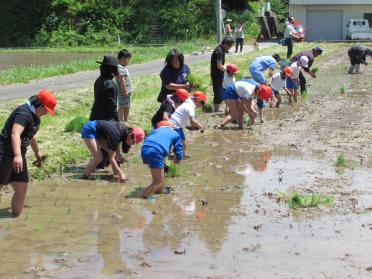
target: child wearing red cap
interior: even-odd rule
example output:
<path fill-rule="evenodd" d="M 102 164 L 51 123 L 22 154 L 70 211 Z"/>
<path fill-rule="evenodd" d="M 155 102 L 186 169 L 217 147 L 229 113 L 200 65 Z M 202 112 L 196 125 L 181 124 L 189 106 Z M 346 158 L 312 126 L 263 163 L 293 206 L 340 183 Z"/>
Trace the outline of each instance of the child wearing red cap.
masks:
<path fill-rule="evenodd" d="M 14 190 L 14 194 L 12 200 L 12 216 L 16 217 L 20 215 L 23 209 L 29 180 L 26 156 L 27 149 L 30 144 L 37 160 L 35 165 L 41 166 L 44 160 L 39 149 L 38 143 L 35 135 L 39 129 L 41 117 L 49 113 L 55 116 L 55 108 L 57 104 L 57 97 L 47 90 L 41 90 L 37 95 L 30 97 L 27 103 L 16 108 L 10 115 L 6 121 L 0 135 L 0 185 L 6 185 L 11 183 Z"/>
<path fill-rule="evenodd" d="M 164 166 L 165 168 L 164 158 L 168 156 L 172 146 L 176 157 L 175 163 L 179 163 L 183 158 L 183 151 L 182 140 L 178 133 L 173 130 L 173 125 L 168 121 L 162 121 L 157 124 L 157 129 L 153 130 L 149 136 L 144 141 L 141 151 L 141 156 L 143 163 L 149 165 L 152 176 L 152 183 L 141 193 L 141 197 L 146 199 L 153 194 L 161 193 L 163 189 L 164 179 Z"/>
<path fill-rule="evenodd" d="M 236 82 L 236 77 L 235 77 L 239 72 L 239 68 L 234 64 L 228 64 L 226 67 L 226 72 L 224 73 L 224 77 L 222 87 L 222 100 L 225 101 L 226 99 L 226 91 L 229 86 Z M 226 105 L 225 112 L 227 114 L 229 113 L 229 109 L 228 105 Z"/>
<path fill-rule="evenodd" d="M 280 95 L 280 90 L 283 89 L 289 94 L 291 95 L 292 93 L 287 87 L 287 78 L 291 78 L 293 71 L 290 67 L 286 66 L 283 70 L 275 74 L 272 78 L 271 83 L 271 87 L 273 92 L 272 103 L 274 103 L 276 99 L 276 105 L 275 103 L 276 108 L 279 108 L 282 101 L 282 99 Z"/>
<path fill-rule="evenodd" d="M 84 172 L 83 179 L 89 179 L 90 174 L 95 170 L 97 166 L 103 159 L 102 149 L 108 153 L 110 163 L 113 169 L 114 175 L 118 176 L 120 183 L 126 183 L 126 176 L 120 168 L 116 160 L 116 153 L 120 142 L 122 142 L 122 149 L 124 153 L 128 153 L 131 145 L 138 144 L 144 140 L 145 134 L 143 128 L 128 128 L 124 123 L 104 120 L 96 120 L 94 121 L 90 121 L 85 124 L 82 130 L 82 138 L 93 156 L 93 158 L 89 163 Z"/>
<path fill-rule="evenodd" d="M 192 130 L 198 130 L 202 127 L 199 123 L 195 118 L 195 109 L 203 106 L 207 101 L 207 96 L 202 92 L 198 91 L 193 93 L 191 98 L 189 98 L 181 105 L 174 112 L 169 120 L 175 128 L 175 130 L 180 136 L 183 142 L 183 148 L 184 154 L 186 149 L 186 140 L 183 128 L 188 128 Z"/>
<path fill-rule="evenodd" d="M 169 119 L 176 109 L 178 107 L 185 101 L 189 98 L 189 95 L 187 90 L 183 89 L 177 89 L 175 93 L 173 94 L 167 95 L 166 99 L 164 101 L 161 105 L 159 109 L 154 115 L 152 118 L 151 122 L 154 129 L 156 129 L 157 123 L 163 120 L 169 120 Z"/>
<path fill-rule="evenodd" d="M 252 123 L 257 116 L 257 113 L 253 106 L 253 99 L 256 98 L 262 102 L 271 99 L 271 88 L 265 85 L 261 85 L 253 80 L 243 80 L 236 82 L 228 88 L 226 95 L 226 100 L 229 105 L 230 113 L 224 120 L 222 124 L 216 127 L 219 128 L 223 128 L 227 124 L 235 120 L 238 121 L 239 128 L 243 129 L 244 110 L 249 116 L 252 121 Z"/>

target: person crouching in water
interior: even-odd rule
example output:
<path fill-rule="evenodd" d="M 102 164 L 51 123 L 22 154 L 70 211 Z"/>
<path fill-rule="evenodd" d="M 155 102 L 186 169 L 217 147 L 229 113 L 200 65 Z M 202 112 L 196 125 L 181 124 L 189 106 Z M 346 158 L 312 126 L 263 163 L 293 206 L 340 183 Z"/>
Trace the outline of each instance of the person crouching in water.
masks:
<path fill-rule="evenodd" d="M 234 64 L 228 64 L 226 67 L 226 72 L 224 73 L 224 77 L 222 87 L 222 92 L 221 96 L 223 101 L 226 101 L 226 91 L 229 86 L 236 82 L 236 74 L 240 73 L 239 72 L 239 68 Z M 229 112 L 228 105 L 226 104 L 225 110 L 225 114 L 228 114 Z"/>
<path fill-rule="evenodd" d="M 362 46 L 353 46 L 348 50 L 348 54 L 350 59 L 351 64 L 348 71 L 349 74 L 353 74 L 355 68 L 355 73 L 358 74 L 360 73 L 360 64 L 369 65 L 366 61 L 366 57 L 368 54 L 371 58 L 372 56 L 372 49 L 367 48 Z"/>
<path fill-rule="evenodd" d="M 165 157 L 167 157 L 172 147 L 175 154 L 174 162 L 179 163 L 183 158 L 183 148 L 181 136 L 173 129 L 173 124 L 168 121 L 162 121 L 157 124 L 157 129 L 153 130 L 149 136 L 144 141 L 141 151 L 141 156 L 144 164 L 146 164 L 150 167 L 152 178 L 152 183 L 142 192 L 140 197 L 146 199 L 153 194 L 157 194 L 162 192 L 164 183 L 164 177 Z"/>
<path fill-rule="evenodd" d="M 283 89 L 287 92 L 287 94 L 291 95 L 292 93 L 291 91 L 287 89 L 287 78 L 291 78 L 293 74 L 293 70 L 289 67 L 287 66 L 281 71 L 275 74 L 272 78 L 271 82 L 271 86 L 273 93 L 273 102 L 275 98 L 275 108 L 279 108 L 282 101 L 282 99 L 280 95 L 280 90 Z"/>
<path fill-rule="evenodd" d="M 186 146 L 186 140 L 183 128 L 187 128 L 191 130 L 198 130 L 202 127 L 199 123 L 195 118 L 195 109 L 203 106 L 207 101 L 207 97 L 203 92 L 197 91 L 192 94 L 192 97 L 187 99 L 183 104 L 178 107 L 172 115 L 169 121 L 174 126 L 175 130 L 180 136 L 182 140 L 183 144 L 183 151 L 185 154 Z"/>
<path fill-rule="evenodd" d="M 236 82 L 228 88 L 226 95 L 231 110 L 230 114 L 225 119 L 222 124 L 217 127 L 222 129 L 225 125 L 235 120 L 242 123 L 244 119 L 244 112 L 247 112 L 253 124 L 256 117 L 257 117 L 257 113 L 254 107 L 253 99 L 256 98 L 262 102 L 269 100 L 272 96 L 272 90 L 269 86 L 265 85 L 259 85 L 256 81 L 252 80 L 242 80 Z M 232 113 L 233 111 L 237 111 L 237 113 Z"/>
<path fill-rule="evenodd" d="M 152 118 L 151 122 L 154 129 L 156 129 L 157 125 L 160 121 L 164 120 L 168 121 L 171 116 L 177 108 L 178 107 L 189 98 L 189 95 L 186 89 L 177 89 L 175 93 L 167 95 L 166 99 L 164 100 L 159 109 Z"/>
<path fill-rule="evenodd" d="M 37 95 L 30 97 L 27 103 L 16 108 L 10 115 L 6 121 L 0 135 L 0 185 L 6 185 L 11 183 L 14 190 L 11 207 L 13 217 L 19 216 L 23 209 L 28 186 L 29 179 L 26 156 L 27 149 L 30 144 L 35 155 L 37 165 L 41 166 L 43 162 L 43 157 L 40 152 L 37 140 L 35 136 L 40 126 L 40 118 L 49 113 L 55 116 L 55 108 L 57 104 L 57 99 L 55 95 L 46 90 L 41 90 Z"/>
<path fill-rule="evenodd" d="M 129 128 L 124 123 L 104 120 L 93 120 L 95 121 L 90 121 L 85 124 L 82 130 L 82 138 L 93 156 L 93 158 L 89 163 L 85 170 L 82 179 L 88 179 L 91 174 L 96 168 L 99 163 L 103 160 L 103 155 L 101 149 L 105 150 L 108 154 L 110 163 L 112 167 L 115 176 L 118 176 L 119 182 L 124 184 L 126 181 L 126 177 L 124 173 L 120 168 L 116 160 L 116 152 L 121 141 L 122 143 L 122 151 L 127 154 L 132 144 L 138 144 L 144 140 L 145 134 L 143 128 Z"/>

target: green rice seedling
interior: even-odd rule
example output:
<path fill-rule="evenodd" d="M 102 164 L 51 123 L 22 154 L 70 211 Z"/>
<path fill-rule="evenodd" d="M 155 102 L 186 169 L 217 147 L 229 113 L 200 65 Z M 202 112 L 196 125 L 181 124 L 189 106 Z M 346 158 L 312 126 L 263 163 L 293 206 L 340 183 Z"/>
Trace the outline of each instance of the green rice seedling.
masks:
<path fill-rule="evenodd" d="M 316 207 L 320 205 L 325 205 L 329 206 L 333 204 L 335 200 L 331 197 L 317 194 L 303 195 L 296 192 L 291 192 L 293 193 L 279 193 L 277 194 L 277 198 L 278 202 L 286 202 L 291 209 L 301 208 Z"/>
<path fill-rule="evenodd" d="M 89 119 L 83 116 L 78 116 L 72 119 L 66 124 L 65 128 L 65 132 L 75 132 L 80 133 L 84 125 L 88 120 Z"/>
<path fill-rule="evenodd" d="M 235 77 L 237 81 L 244 79 L 243 78 L 243 74 L 244 73 L 240 72 L 236 74 Z"/>
<path fill-rule="evenodd" d="M 213 108 L 211 104 L 208 103 L 206 104 L 202 107 L 203 112 L 208 113 L 209 113 L 213 112 Z"/>
<path fill-rule="evenodd" d="M 184 169 L 181 165 L 177 164 L 176 164 L 172 161 L 166 158 L 165 163 L 168 168 L 168 171 L 166 175 L 168 177 L 176 177 L 185 176 L 186 173 Z"/>
<path fill-rule="evenodd" d="M 301 93 L 301 96 L 302 100 L 306 102 L 310 100 L 310 97 L 307 91 L 305 91 Z"/>
<path fill-rule="evenodd" d="M 198 91 L 206 92 L 207 90 L 207 86 L 208 82 L 207 82 L 202 78 L 204 77 L 193 75 L 194 74 L 189 74 L 187 77 L 187 82 L 188 80 L 190 87 L 191 92 Z"/>
<path fill-rule="evenodd" d="M 346 91 L 345 87 L 346 86 L 342 85 L 339 92 L 341 93 L 339 94 L 344 94 Z"/>
<path fill-rule="evenodd" d="M 335 167 L 346 167 L 347 161 L 347 160 L 344 154 L 340 154 L 337 158 L 336 161 L 335 165 L 337 166 Z"/>
<path fill-rule="evenodd" d="M 313 67 L 311 70 L 312 73 L 316 74 L 319 70 L 319 68 L 317 67 Z"/>

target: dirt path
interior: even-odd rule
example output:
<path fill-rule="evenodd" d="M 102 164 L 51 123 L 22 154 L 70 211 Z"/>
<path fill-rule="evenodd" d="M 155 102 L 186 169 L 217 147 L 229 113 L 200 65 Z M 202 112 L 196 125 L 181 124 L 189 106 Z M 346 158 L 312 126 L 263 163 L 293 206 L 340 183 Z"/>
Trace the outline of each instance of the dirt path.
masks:
<path fill-rule="evenodd" d="M 323 63 L 317 79 L 310 81 L 309 100 L 292 109 L 285 102 L 282 109 L 265 110 L 266 123 L 241 131 L 230 129 L 220 131 L 211 128 L 222 119 L 220 115 L 210 115 L 202 119 L 209 127 L 204 134 L 188 133 L 190 158 L 182 163 L 186 171 L 185 177 L 166 179 L 166 184 L 171 187 L 171 193 L 145 201 L 129 197 L 140 187 L 146 186 L 150 179 L 148 168 L 140 164 L 139 149 L 132 150 L 136 163 L 123 166 L 131 177 L 125 186 L 106 182 L 107 172 L 97 173 L 99 180 L 90 182 L 77 180 L 74 173 L 67 174 L 68 180 L 57 183 L 46 183 L 30 189 L 24 217 L 14 220 L 0 219 L 0 278 L 144 278 L 165 279 L 208 278 L 221 279 L 236 278 L 285 279 L 289 278 L 320 279 L 363 279 L 370 278 L 372 273 L 372 246 L 367 244 L 372 241 L 372 174 L 371 169 L 372 141 L 372 93 L 372 68 L 363 68 L 363 75 L 345 75 L 347 61 L 344 48 L 339 55 Z M 315 193 L 330 196 L 335 200 L 333 206 L 322 206 L 295 210 L 277 201 L 277 194 L 295 190 L 303 194 Z M 336 157 L 342 153 L 348 158 L 347 168 L 335 168 Z M 10 204 L 9 197 L 5 195 L 0 202 L 1 209 Z M 346 93 L 338 93 L 343 85 Z"/>

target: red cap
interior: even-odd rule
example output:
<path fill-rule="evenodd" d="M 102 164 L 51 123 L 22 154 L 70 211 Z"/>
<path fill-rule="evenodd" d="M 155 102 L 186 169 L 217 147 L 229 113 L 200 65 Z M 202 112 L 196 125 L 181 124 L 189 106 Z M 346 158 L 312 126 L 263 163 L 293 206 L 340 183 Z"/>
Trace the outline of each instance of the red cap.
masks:
<path fill-rule="evenodd" d="M 207 98 L 205 94 L 204 93 L 200 91 L 197 91 L 192 94 L 193 96 L 194 97 L 200 101 L 203 101 L 205 103 L 207 102 Z"/>
<path fill-rule="evenodd" d="M 157 123 L 157 128 L 164 127 L 169 127 L 173 128 L 174 127 L 172 123 L 168 121 L 164 121 L 166 120 L 162 121 L 161 121 Z"/>
<path fill-rule="evenodd" d="M 293 72 L 292 68 L 291 68 L 287 66 L 283 69 L 284 74 L 288 77 L 292 77 L 293 73 Z"/>
<path fill-rule="evenodd" d="M 135 127 L 137 128 L 133 128 L 132 133 L 133 131 L 134 139 L 135 144 L 138 144 L 143 141 L 145 137 L 145 133 L 143 129 L 141 128 Z"/>
<path fill-rule="evenodd" d="M 239 67 L 238 69 L 237 65 L 233 64 L 228 64 L 226 67 L 227 72 L 230 74 L 236 74 L 240 72 Z"/>
<path fill-rule="evenodd" d="M 183 102 L 189 98 L 188 91 L 184 89 L 177 89 L 175 93 L 178 98 Z"/>
<path fill-rule="evenodd" d="M 258 97 L 263 100 L 266 101 L 270 99 L 272 95 L 272 88 L 266 85 L 261 85 L 259 89 L 259 95 Z"/>
<path fill-rule="evenodd" d="M 55 108 L 57 104 L 57 97 L 52 93 L 45 89 L 42 89 L 38 94 L 38 98 L 41 102 L 45 108 L 51 115 L 55 115 Z"/>

